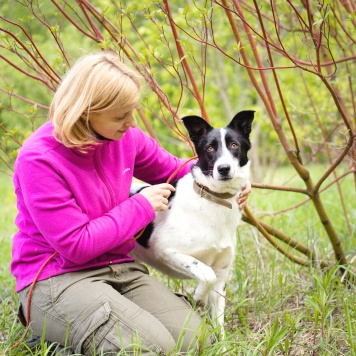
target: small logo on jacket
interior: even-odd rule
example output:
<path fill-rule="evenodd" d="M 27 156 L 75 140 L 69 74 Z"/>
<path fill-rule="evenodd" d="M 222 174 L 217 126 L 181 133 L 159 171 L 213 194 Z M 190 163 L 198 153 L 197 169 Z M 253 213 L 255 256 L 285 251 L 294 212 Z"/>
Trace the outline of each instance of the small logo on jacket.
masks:
<path fill-rule="evenodd" d="M 124 170 L 122 174 L 124 174 L 132 169 L 129 168 L 128 168 L 124 169 Z"/>

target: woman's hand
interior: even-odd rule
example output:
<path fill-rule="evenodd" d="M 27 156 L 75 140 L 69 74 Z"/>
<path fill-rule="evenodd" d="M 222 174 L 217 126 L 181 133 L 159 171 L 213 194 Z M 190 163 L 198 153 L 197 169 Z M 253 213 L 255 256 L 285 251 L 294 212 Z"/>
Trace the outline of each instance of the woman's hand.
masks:
<path fill-rule="evenodd" d="M 251 182 L 248 180 L 246 183 L 246 184 L 239 196 L 237 200 L 238 205 L 240 210 L 241 210 L 246 206 L 247 202 L 248 196 L 250 193 L 252 188 L 251 186 Z"/>
<path fill-rule="evenodd" d="M 162 183 L 164 184 L 153 185 L 149 187 L 142 189 L 139 194 L 140 194 L 146 197 L 152 206 L 155 211 L 164 211 L 168 210 L 168 197 L 170 196 L 171 192 L 175 191 L 175 188 L 171 185 L 167 183 Z"/>

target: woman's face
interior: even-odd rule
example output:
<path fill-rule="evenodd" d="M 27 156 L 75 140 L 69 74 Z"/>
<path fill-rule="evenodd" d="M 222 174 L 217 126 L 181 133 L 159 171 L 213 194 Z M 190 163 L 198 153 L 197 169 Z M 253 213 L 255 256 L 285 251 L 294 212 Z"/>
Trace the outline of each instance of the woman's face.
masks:
<path fill-rule="evenodd" d="M 115 140 L 120 140 L 125 135 L 126 131 L 130 128 L 136 127 L 137 123 L 133 113 L 135 108 L 139 105 L 134 105 L 125 107 L 121 109 L 108 109 L 101 112 L 89 114 L 89 122 L 92 129 L 98 134 L 108 139 Z"/>

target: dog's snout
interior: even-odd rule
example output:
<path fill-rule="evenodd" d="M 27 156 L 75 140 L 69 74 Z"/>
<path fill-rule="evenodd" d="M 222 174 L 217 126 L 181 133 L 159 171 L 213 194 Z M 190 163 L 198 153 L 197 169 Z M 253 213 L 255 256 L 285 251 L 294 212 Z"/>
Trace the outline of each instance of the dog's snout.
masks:
<path fill-rule="evenodd" d="M 222 164 L 218 166 L 218 171 L 221 175 L 225 176 L 229 174 L 230 170 L 230 165 L 228 164 Z"/>

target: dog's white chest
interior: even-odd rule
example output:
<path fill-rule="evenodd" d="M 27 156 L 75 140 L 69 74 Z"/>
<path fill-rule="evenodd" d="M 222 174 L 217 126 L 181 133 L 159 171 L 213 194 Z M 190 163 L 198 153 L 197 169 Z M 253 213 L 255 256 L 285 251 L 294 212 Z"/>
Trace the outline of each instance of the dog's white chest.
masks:
<path fill-rule="evenodd" d="M 179 187 L 177 187 L 177 194 L 174 198 L 174 202 L 168 212 L 158 213 L 155 222 L 155 227 L 154 232 L 151 238 L 150 245 L 153 244 L 155 249 L 175 248 L 182 252 L 194 253 L 197 251 L 209 251 L 218 253 L 227 248 L 234 248 L 235 244 L 235 237 L 236 229 L 241 218 L 241 214 L 237 206 L 235 198 L 229 199 L 233 207 L 232 210 L 222 205 L 218 205 L 200 196 L 193 191 L 193 180 L 191 175 L 188 175 L 179 181 Z M 155 244 L 159 239 L 159 245 Z"/>

